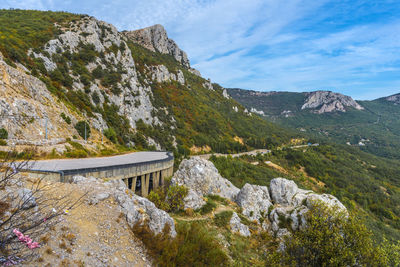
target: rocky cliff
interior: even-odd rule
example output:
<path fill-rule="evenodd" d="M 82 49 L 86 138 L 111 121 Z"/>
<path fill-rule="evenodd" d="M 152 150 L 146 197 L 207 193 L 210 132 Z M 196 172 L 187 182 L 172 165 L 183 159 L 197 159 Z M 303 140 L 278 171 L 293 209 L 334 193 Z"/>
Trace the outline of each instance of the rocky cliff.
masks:
<path fill-rule="evenodd" d="M 168 54 L 172 56 L 186 68 L 190 68 L 189 60 L 186 53 L 179 48 L 175 41 L 169 38 L 166 31 L 162 25 L 158 24 L 146 28 L 133 31 L 129 31 L 123 32 L 127 37 L 134 42 L 154 52 L 158 52 L 164 54 Z"/>
<path fill-rule="evenodd" d="M 89 16 L 53 12 L 1 10 L 8 16 L 1 17 L 14 17 L 16 22 L 36 18 L 28 27 L 35 39 L 30 40 L 21 32 L 18 23 L 2 24 L 7 30 L 17 32 L 13 35 L 7 35 L 11 40 L 0 40 L 0 71 L 3 78 L 0 84 L 0 113 L 4 119 L 0 120 L 0 128 L 5 128 L 9 134 L 8 144 L 42 144 L 53 143 L 61 146 L 56 152 L 61 155 L 66 149 L 63 145 L 67 139 L 82 139 L 83 135 L 76 130 L 75 125 L 82 120 L 88 122 L 92 133 L 89 140 L 95 143 L 94 147 L 98 150 L 106 149 L 103 145 L 112 143 L 131 147 L 173 150 L 181 154 L 190 153 L 190 148 L 194 146 L 200 147 L 207 145 L 214 149 L 222 147 L 219 143 L 224 143 L 225 150 L 238 146 L 235 138 L 244 136 L 242 147 L 255 143 L 255 139 L 263 140 L 274 132 L 274 136 L 286 136 L 276 132 L 275 126 L 252 117 L 246 109 L 229 97 L 223 88 L 201 77 L 199 72 L 191 68 L 187 56 L 167 34 L 161 24 L 140 30 L 128 32 L 120 32 L 112 25 Z M 41 32 L 38 28 L 42 25 L 49 30 Z M 255 132 L 254 136 L 249 136 L 248 131 Z M 265 129 L 259 131 L 253 129 Z"/>
<path fill-rule="evenodd" d="M 300 109 L 309 109 L 318 114 L 330 112 L 346 112 L 346 109 L 350 107 L 354 108 L 358 110 L 362 110 L 365 109 L 350 97 L 341 94 L 329 91 L 314 91 L 316 92 L 307 93 L 307 98 L 305 102 Z"/>

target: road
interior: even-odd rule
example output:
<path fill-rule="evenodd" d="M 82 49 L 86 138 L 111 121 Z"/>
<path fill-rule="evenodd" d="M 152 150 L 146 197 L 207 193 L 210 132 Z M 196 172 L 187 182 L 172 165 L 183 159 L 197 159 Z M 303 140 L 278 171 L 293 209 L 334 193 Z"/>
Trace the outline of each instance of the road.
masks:
<path fill-rule="evenodd" d="M 262 154 L 266 154 L 271 152 L 271 150 L 265 149 L 257 149 L 251 151 L 238 153 L 236 154 L 226 154 L 216 153 L 210 154 L 194 155 L 191 157 L 197 156 L 201 158 L 209 160 L 208 159 L 213 155 L 214 155 L 217 157 L 225 157 L 229 156 L 234 157 L 239 157 L 245 155 L 252 155 L 254 156 L 258 154 L 258 153 Z"/>
<path fill-rule="evenodd" d="M 225 157 L 229 156 L 234 157 L 239 157 L 245 155 L 250 155 L 255 156 L 259 153 L 262 154 L 266 154 L 271 153 L 271 150 L 265 149 L 257 149 L 251 151 L 238 153 L 236 154 L 228 154 L 214 153 L 210 154 L 194 155 L 190 157 L 192 157 L 196 156 L 207 160 L 213 155 L 215 155 L 217 157 Z M 310 144 L 293 146 L 287 147 L 293 149 L 298 148 L 314 146 L 319 146 L 318 142 L 314 144 Z"/>
<path fill-rule="evenodd" d="M 168 152 L 136 152 L 132 153 L 121 155 L 106 157 L 76 159 L 43 160 L 32 162 L 30 170 L 45 171 L 57 171 L 55 172 L 63 171 L 85 169 L 92 168 L 107 167 L 123 165 L 129 164 L 151 162 L 153 161 L 167 159 L 168 157 Z"/>

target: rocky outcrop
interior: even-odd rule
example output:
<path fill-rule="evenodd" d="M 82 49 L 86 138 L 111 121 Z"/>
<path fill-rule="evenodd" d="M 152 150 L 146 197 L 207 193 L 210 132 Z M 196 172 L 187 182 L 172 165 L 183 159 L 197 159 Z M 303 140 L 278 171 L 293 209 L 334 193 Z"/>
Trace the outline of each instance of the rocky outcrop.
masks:
<path fill-rule="evenodd" d="M 249 228 L 249 227 L 241 223 L 241 221 L 239 217 L 236 212 L 233 212 L 232 216 L 230 220 L 230 227 L 231 231 L 239 234 L 240 235 L 247 237 L 251 235 Z"/>
<path fill-rule="evenodd" d="M 112 87 L 117 89 L 118 93 L 110 88 L 104 91 L 104 86 L 98 78 L 90 82 L 89 88 L 81 82 L 81 77 L 75 77 L 71 70 L 69 74 L 75 81 L 72 86 L 72 90 L 86 90 L 88 95 L 98 94 L 99 105 L 105 102 L 105 94 L 109 101 L 119 107 L 118 113 L 128 119 L 131 127 L 136 129 L 136 122 L 140 120 L 149 125 L 160 125 L 161 123 L 154 113 L 155 109 L 151 101 L 152 96 L 152 91 L 146 80 L 139 82 L 138 75 L 132 55 L 131 51 L 128 47 L 125 35 L 121 33 L 112 25 L 88 16 L 86 16 L 79 20 L 70 23 L 69 28 L 63 28 L 61 34 L 55 39 L 50 40 L 44 47 L 44 53 L 32 53 L 34 57 L 42 59 L 46 68 L 49 72 L 53 71 L 55 66 L 54 55 L 62 52 L 79 53 L 83 46 L 93 46 L 97 56 L 90 62 L 86 62 L 86 67 L 90 72 L 97 68 L 110 71 L 118 72 L 122 75 L 120 81 L 115 83 Z M 97 117 L 92 120 L 92 125 L 99 130 L 104 130 L 108 127 L 100 113 L 93 113 Z M 175 80 L 182 81 L 182 75 L 178 75 Z M 93 106 L 98 104 L 91 99 Z"/>
<path fill-rule="evenodd" d="M 29 75 L 24 68 L 9 66 L 4 60 L 0 52 L 0 128 L 7 128 L 10 139 L 41 140 L 45 139 L 46 125 L 49 138 L 69 137 L 73 135 L 77 134 L 73 127 L 68 127 L 68 124 L 59 116 L 62 112 L 71 118 L 72 122 L 76 122 L 75 116 L 68 110 L 62 102 L 57 102 L 47 89 L 45 84 L 36 77 Z"/>
<path fill-rule="evenodd" d="M 258 220 L 268 213 L 269 208 L 272 204 L 269 194 L 268 187 L 248 184 L 246 183 L 239 192 L 236 198 L 236 202 L 238 206 L 242 208 L 242 214 L 246 216 L 252 220 Z"/>
<path fill-rule="evenodd" d="M 186 159 L 182 161 L 179 167 L 178 171 L 176 171 L 171 181 L 173 184 L 184 185 L 195 192 L 200 197 L 208 195 L 217 195 L 234 201 L 239 191 L 240 190 L 236 187 L 229 181 L 221 176 L 218 171 L 215 167 L 212 162 L 206 160 L 199 157 L 191 157 L 190 159 Z"/>
<path fill-rule="evenodd" d="M 200 209 L 203 205 L 207 204 L 206 203 L 202 196 L 194 191 L 193 189 L 189 188 L 188 193 L 188 194 L 184 199 L 184 208 L 187 209 L 191 209 L 195 210 Z"/>
<path fill-rule="evenodd" d="M 239 190 L 219 174 L 212 162 L 198 157 L 191 157 L 193 158 L 183 160 L 178 170 L 174 175 L 172 179 L 173 184 L 184 185 L 189 188 L 189 193 L 185 201 L 185 208 L 197 209 L 204 205 L 204 201 L 202 197 L 206 195 L 218 195 L 236 202 L 241 209 L 242 214 L 251 220 L 257 222 L 265 230 L 269 230 L 281 239 L 292 231 L 299 230 L 306 226 L 306 213 L 317 203 L 322 203 L 329 207 L 333 207 L 339 212 L 347 213 L 346 207 L 337 199 L 334 196 L 326 194 L 318 194 L 310 190 L 299 189 L 294 181 L 283 178 L 276 178 L 271 180 L 269 188 L 265 186 L 246 184 Z M 250 235 L 247 226 L 241 224 L 240 219 L 235 212 L 230 220 L 231 230 L 245 236 Z"/>
<path fill-rule="evenodd" d="M 396 105 L 399 105 L 400 103 L 400 94 L 396 94 L 385 98 L 385 100 L 392 102 Z"/>
<path fill-rule="evenodd" d="M 320 114 L 330 112 L 346 112 L 346 109 L 350 107 L 354 108 L 358 110 L 363 110 L 364 108 L 351 98 L 351 97 L 329 91 L 314 91 L 316 92 L 307 93 L 307 98 L 305 102 L 301 108 L 302 110 L 307 109 L 312 109 L 313 112 Z"/>
<path fill-rule="evenodd" d="M 170 73 L 168 69 L 163 65 L 159 65 L 151 67 L 152 76 L 153 77 L 151 78 L 159 83 L 170 81 L 176 81 L 183 85 L 185 84 L 185 79 L 182 71 L 178 70 L 176 74 L 172 73 Z"/>
<path fill-rule="evenodd" d="M 172 56 L 180 63 L 186 68 L 190 68 L 190 64 L 186 53 L 180 49 L 173 39 L 169 39 L 166 31 L 162 25 L 157 24 L 152 26 L 142 29 L 134 31 L 130 31 L 124 32 L 127 37 L 134 42 L 154 52 L 158 52 L 164 54 L 168 54 Z"/>
<path fill-rule="evenodd" d="M 167 224 L 170 229 L 170 235 L 175 238 L 176 234 L 174 220 L 164 211 L 157 208 L 152 202 L 145 198 L 136 195 L 126 187 L 125 183 L 120 180 L 112 180 L 108 182 L 104 182 L 100 179 L 97 179 L 92 177 L 86 178 L 82 176 L 74 176 L 71 182 L 87 188 L 90 193 L 88 202 L 94 205 L 112 196 L 119 205 L 121 212 L 125 215 L 127 222 L 130 227 L 136 226 L 134 225 L 147 223 L 151 231 L 156 234 L 161 233 Z"/>

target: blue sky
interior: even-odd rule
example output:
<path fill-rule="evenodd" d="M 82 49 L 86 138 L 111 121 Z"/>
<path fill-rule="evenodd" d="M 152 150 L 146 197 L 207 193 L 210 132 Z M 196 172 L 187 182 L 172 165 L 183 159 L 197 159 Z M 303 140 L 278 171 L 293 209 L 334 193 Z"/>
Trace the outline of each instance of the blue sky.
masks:
<path fill-rule="evenodd" d="M 89 14 L 113 24 L 120 30 L 132 30 L 159 23 L 165 26 L 170 37 L 176 41 L 182 49 L 187 52 L 193 67 L 199 69 L 204 77 L 209 78 L 225 87 L 235 87 L 265 91 L 277 90 L 292 91 L 331 90 L 350 95 L 356 99 L 371 99 L 400 92 L 400 1 L 317 0 L 171 0 L 7 0 L 1 0 L 0 8 L 18 8 L 48 10 L 59 10 Z"/>

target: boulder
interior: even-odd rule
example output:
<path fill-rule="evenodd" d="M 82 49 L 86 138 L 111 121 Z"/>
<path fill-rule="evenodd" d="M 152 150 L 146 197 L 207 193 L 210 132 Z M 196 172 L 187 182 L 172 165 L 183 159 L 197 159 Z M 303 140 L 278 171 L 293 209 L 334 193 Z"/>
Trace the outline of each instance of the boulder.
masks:
<path fill-rule="evenodd" d="M 251 235 L 250 230 L 249 232 L 249 227 L 241 223 L 241 221 L 239 217 L 236 212 L 233 212 L 233 214 L 230 221 L 230 225 L 231 231 L 239 234 L 240 235 L 247 237 Z"/>
<path fill-rule="evenodd" d="M 236 187 L 229 181 L 221 176 L 218 172 L 213 163 L 207 160 L 203 159 L 199 157 L 192 157 L 192 158 L 183 160 L 180 165 L 178 171 L 176 171 L 171 181 L 173 184 L 184 185 L 196 192 L 199 196 L 212 195 L 217 195 L 234 201 L 236 197 L 240 190 Z"/>
<path fill-rule="evenodd" d="M 271 180 L 270 185 L 270 189 L 271 197 L 274 203 L 276 204 L 287 205 L 291 205 L 293 196 L 297 193 L 298 189 L 298 188 L 295 182 L 291 180 L 288 180 L 284 178 L 275 178 Z"/>
<path fill-rule="evenodd" d="M 246 216 L 252 220 L 258 220 L 262 217 L 268 215 L 268 208 L 272 205 L 267 186 L 262 186 L 247 184 L 245 184 L 239 192 L 236 198 L 236 202 L 238 206 L 242 208 L 242 214 Z"/>
<path fill-rule="evenodd" d="M 185 209 L 191 209 L 195 210 L 200 209 L 203 205 L 207 204 L 206 203 L 201 195 L 200 197 L 193 189 L 189 189 L 188 191 L 188 195 L 184 198 L 184 201 Z"/>
<path fill-rule="evenodd" d="M 306 203 L 307 207 L 312 208 L 313 206 L 316 202 L 320 202 L 325 204 L 330 207 L 335 207 L 340 211 L 346 212 L 347 214 L 347 210 L 346 208 L 337 198 L 333 196 L 328 194 L 323 194 L 321 195 L 314 193 L 312 194 L 311 194 L 307 197 L 307 201 Z"/>
<path fill-rule="evenodd" d="M 170 236 L 175 238 L 176 234 L 174 222 L 167 212 L 159 209 L 153 203 L 147 199 L 133 194 L 130 196 L 124 192 L 118 191 L 115 195 L 115 199 L 120 206 L 123 214 L 125 215 L 129 226 L 134 228 L 136 224 L 142 225 L 147 222 L 151 231 L 156 234 L 161 233 L 166 225 L 168 225 L 170 229 Z"/>

